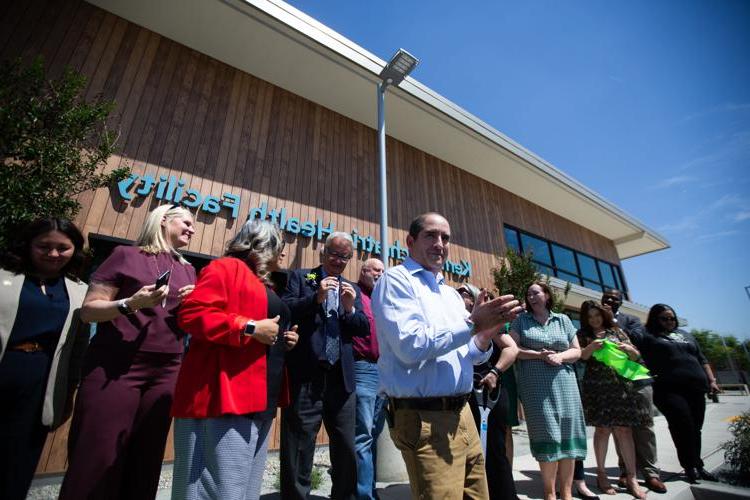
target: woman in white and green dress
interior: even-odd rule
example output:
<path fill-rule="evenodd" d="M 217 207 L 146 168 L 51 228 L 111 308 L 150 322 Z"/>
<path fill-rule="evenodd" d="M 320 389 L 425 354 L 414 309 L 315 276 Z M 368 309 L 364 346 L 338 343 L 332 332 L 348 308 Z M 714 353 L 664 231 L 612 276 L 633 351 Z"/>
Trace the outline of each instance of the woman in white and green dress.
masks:
<path fill-rule="evenodd" d="M 536 282 L 528 287 L 525 300 L 527 312 L 520 315 L 512 324 L 510 333 L 520 348 L 516 363 L 519 395 L 525 412 L 532 454 L 539 463 L 543 481 L 546 500 L 555 500 L 555 480 L 559 475 L 561 499 L 566 500 L 572 499 L 572 483 L 575 460 L 586 458 L 586 435 L 584 415 L 573 365 L 579 358 L 581 353 L 573 324 L 566 315 L 551 312 L 552 292 L 546 283 Z"/>

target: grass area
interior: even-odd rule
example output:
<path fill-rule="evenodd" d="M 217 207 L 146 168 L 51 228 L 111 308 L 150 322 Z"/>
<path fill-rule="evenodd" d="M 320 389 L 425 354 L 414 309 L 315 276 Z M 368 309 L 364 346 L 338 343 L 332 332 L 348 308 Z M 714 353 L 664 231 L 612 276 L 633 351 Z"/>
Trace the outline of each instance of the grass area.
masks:
<path fill-rule="evenodd" d="M 316 490 L 320 488 L 323 482 L 324 468 L 315 466 L 313 466 L 311 473 L 311 489 Z M 281 490 L 280 473 L 277 473 L 274 479 L 273 483 L 273 487 L 277 490 Z"/>

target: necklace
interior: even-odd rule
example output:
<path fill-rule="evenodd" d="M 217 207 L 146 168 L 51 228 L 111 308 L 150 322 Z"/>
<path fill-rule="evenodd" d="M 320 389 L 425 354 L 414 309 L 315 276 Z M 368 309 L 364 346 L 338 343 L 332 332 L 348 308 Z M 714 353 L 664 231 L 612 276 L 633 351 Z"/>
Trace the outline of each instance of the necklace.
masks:
<path fill-rule="evenodd" d="M 152 255 L 154 259 L 154 265 L 156 272 L 156 279 L 164 273 L 160 270 L 158 263 L 158 255 L 160 254 L 152 254 Z M 171 279 L 171 272 L 173 271 L 174 267 L 174 259 L 173 259 L 170 254 L 170 268 L 169 266 L 170 277 Z"/>

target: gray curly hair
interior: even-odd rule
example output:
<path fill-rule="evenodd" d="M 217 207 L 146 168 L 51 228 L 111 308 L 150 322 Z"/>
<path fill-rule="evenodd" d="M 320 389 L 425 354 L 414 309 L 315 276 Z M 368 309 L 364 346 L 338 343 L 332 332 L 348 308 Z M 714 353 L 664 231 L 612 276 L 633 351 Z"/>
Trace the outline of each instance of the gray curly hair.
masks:
<path fill-rule="evenodd" d="M 246 222 L 232 240 L 229 241 L 224 255 L 237 257 L 247 262 L 256 274 L 261 278 L 265 278 L 268 264 L 279 256 L 285 245 L 282 235 L 278 227 L 270 222 L 253 219 Z"/>

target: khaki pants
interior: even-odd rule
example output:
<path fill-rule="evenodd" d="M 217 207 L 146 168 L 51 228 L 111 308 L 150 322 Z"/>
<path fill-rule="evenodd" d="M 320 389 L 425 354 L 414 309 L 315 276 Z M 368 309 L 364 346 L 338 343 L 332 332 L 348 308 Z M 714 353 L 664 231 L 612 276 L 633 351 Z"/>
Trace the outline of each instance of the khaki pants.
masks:
<path fill-rule="evenodd" d="M 390 430 L 395 446 L 401 451 L 408 473 L 413 498 L 431 500 L 488 499 L 489 495 L 480 440 L 468 404 L 460 411 L 395 410 L 394 425 Z"/>

